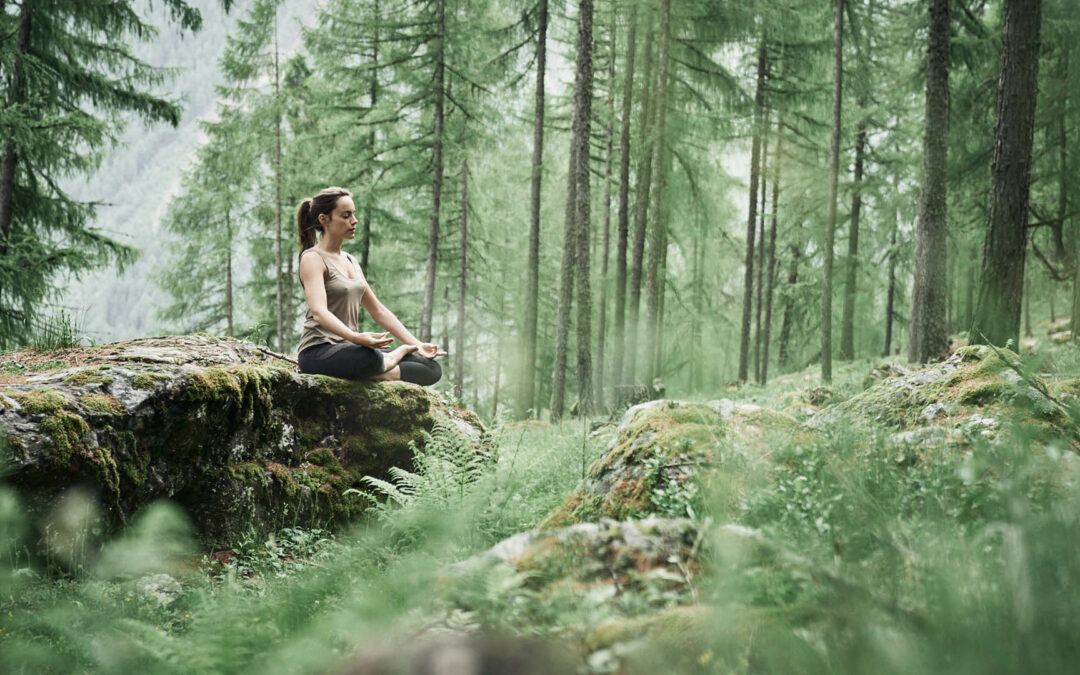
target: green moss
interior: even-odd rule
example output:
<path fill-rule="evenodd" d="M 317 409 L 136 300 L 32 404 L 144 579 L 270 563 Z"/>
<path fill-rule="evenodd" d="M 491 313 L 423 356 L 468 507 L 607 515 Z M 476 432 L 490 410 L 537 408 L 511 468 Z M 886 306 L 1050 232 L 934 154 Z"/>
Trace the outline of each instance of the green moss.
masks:
<path fill-rule="evenodd" d="M 247 364 L 240 364 L 232 366 L 212 367 L 192 374 L 188 381 L 188 395 L 191 400 L 202 403 L 223 404 L 243 416 L 254 414 L 266 414 L 272 406 L 272 398 L 271 389 L 274 382 L 285 370 L 280 368 Z"/>
<path fill-rule="evenodd" d="M 958 401 L 964 404 L 982 406 L 997 402 L 1002 402 L 1008 399 L 1015 389 L 1013 385 L 999 378 L 985 377 L 964 381 L 959 385 L 957 396 Z"/>
<path fill-rule="evenodd" d="M 123 431 L 117 432 L 109 428 L 107 429 L 114 434 L 116 449 L 113 455 L 121 457 L 117 464 L 120 473 L 136 486 L 140 486 L 147 482 L 149 463 L 150 458 L 148 452 L 140 451 L 133 431 Z"/>
<path fill-rule="evenodd" d="M 64 408 L 67 403 L 65 396 L 59 392 L 51 389 L 40 388 L 27 393 L 12 392 L 11 396 L 23 406 L 24 412 L 31 414 L 48 414 L 57 412 Z"/>
<path fill-rule="evenodd" d="M 8 436 L 2 440 L 6 445 L 12 457 L 21 460 L 26 458 L 26 448 L 24 442 L 19 438 L 12 436 Z"/>
<path fill-rule="evenodd" d="M 80 416 L 61 410 L 46 417 L 41 421 L 40 428 L 51 440 L 55 449 L 54 462 L 59 467 L 68 467 L 76 455 L 84 452 L 86 448 L 84 440 L 90 429 L 86 422 Z"/>
<path fill-rule="evenodd" d="M 155 388 L 157 382 L 172 379 L 169 375 L 151 372 L 143 372 L 136 375 L 131 379 L 131 383 L 134 388 L 143 390 L 147 390 Z"/>
<path fill-rule="evenodd" d="M 266 479 L 266 469 L 262 464 L 254 462 L 248 462 L 228 466 L 226 470 L 232 479 L 245 484 L 255 483 L 253 482 L 263 483 Z"/>
<path fill-rule="evenodd" d="M 87 368 L 76 371 L 66 376 L 63 381 L 78 386 L 83 386 L 89 384 L 98 383 L 107 385 L 113 383 L 113 377 L 102 374 L 102 371 L 109 369 L 105 366 L 94 368 Z"/>
<path fill-rule="evenodd" d="M 110 395 L 104 394 L 85 394 L 78 400 L 84 407 L 91 411 L 106 414 L 121 414 L 127 411 L 125 407 L 116 399 Z"/>
<path fill-rule="evenodd" d="M 54 359 L 38 363 L 30 367 L 31 371 L 37 372 L 62 369 L 66 367 L 67 363 L 61 360 Z"/>
<path fill-rule="evenodd" d="M 307 462 L 320 467 L 324 467 L 332 473 L 344 473 L 344 469 L 337 457 L 331 449 L 325 448 L 317 448 L 307 453 L 305 458 Z"/>

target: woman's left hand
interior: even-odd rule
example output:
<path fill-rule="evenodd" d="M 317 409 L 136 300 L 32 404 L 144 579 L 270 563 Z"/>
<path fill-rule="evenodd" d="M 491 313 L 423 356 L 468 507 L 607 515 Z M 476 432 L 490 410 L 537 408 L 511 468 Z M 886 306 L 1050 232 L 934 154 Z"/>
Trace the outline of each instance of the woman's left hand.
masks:
<path fill-rule="evenodd" d="M 427 358 L 434 358 L 438 356 L 446 356 L 448 352 L 440 351 L 437 345 L 430 343 L 423 343 L 418 346 L 416 353 Z"/>

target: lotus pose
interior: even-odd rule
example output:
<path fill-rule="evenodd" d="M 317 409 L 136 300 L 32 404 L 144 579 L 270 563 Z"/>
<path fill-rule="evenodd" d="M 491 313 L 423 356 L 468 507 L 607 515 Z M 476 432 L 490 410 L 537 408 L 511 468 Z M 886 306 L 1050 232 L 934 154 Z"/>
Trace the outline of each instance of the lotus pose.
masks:
<path fill-rule="evenodd" d="M 354 380 L 403 380 L 423 385 L 432 385 L 441 378 L 441 369 L 433 357 L 445 355 L 436 345 L 419 341 L 404 326 L 399 319 L 376 298 L 355 258 L 341 249 L 343 241 L 354 237 L 357 221 L 350 191 L 332 186 L 301 202 L 298 210 L 297 223 L 301 247 L 299 273 L 308 308 L 299 347 L 298 361 L 301 372 L 327 375 Z M 357 332 L 360 306 L 368 311 L 374 321 L 387 332 Z M 392 342 L 395 337 L 403 343 L 394 350 L 382 349 Z M 316 243 L 316 231 L 322 235 Z"/>

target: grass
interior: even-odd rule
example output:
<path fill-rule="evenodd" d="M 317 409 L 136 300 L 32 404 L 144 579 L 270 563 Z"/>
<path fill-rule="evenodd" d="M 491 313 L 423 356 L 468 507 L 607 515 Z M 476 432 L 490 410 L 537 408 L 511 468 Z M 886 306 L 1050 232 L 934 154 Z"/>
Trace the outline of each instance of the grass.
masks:
<path fill-rule="evenodd" d="M 496 430 L 499 462 L 477 468 L 446 448 L 371 494 L 399 489 L 397 503 L 375 502 L 370 516 L 348 533 L 286 530 L 269 539 L 246 538 L 227 555 L 197 550 L 184 517 L 165 505 L 143 514 L 122 539 L 93 545 L 56 540 L 54 547 L 82 557 L 65 561 L 71 579 L 30 569 L 29 558 L 39 559 L 13 491 L 0 490 L 0 670 L 7 672 L 303 672 L 333 670 L 394 635 L 406 643 L 433 629 L 491 630 L 515 636 L 538 637 L 566 646 L 582 672 L 863 673 L 1073 672 L 1080 647 L 1080 459 L 1062 443 L 1033 442 L 1022 424 L 1005 424 L 1002 435 L 913 448 L 897 444 L 885 429 L 829 427 L 814 435 L 777 432 L 767 459 L 726 452 L 720 480 L 694 488 L 663 482 L 650 502 L 670 513 L 690 511 L 697 519 L 699 558 L 681 581 L 652 571 L 626 572 L 621 580 L 540 584 L 535 576 L 498 566 L 451 584 L 447 567 L 534 526 L 567 498 L 610 439 L 610 429 L 591 437 L 586 420 L 555 425 L 506 425 Z M 782 410 L 818 384 L 809 372 L 775 378 L 767 387 L 747 387 L 719 395 Z M 166 605 L 138 590 L 135 579 L 165 571 L 179 580 L 185 592 Z M 840 399 L 858 393 L 875 360 L 838 366 L 833 389 Z M 1065 378 L 1080 360 L 1064 349 L 1051 353 L 1055 376 Z M 577 551 L 566 561 L 577 570 L 595 552 Z M 66 536 L 80 536 L 76 522 Z"/>

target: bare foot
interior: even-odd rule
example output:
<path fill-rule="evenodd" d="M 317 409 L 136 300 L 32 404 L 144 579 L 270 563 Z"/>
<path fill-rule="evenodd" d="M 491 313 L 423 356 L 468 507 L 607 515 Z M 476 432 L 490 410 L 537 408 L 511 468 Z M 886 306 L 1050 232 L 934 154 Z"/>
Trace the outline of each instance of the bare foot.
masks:
<path fill-rule="evenodd" d="M 397 348 L 389 352 L 383 354 L 383 370 L 384 374 L 392 369 L 394 369 L 404 356 L 417 351 L 418 345 L 402 345 Z"/>

